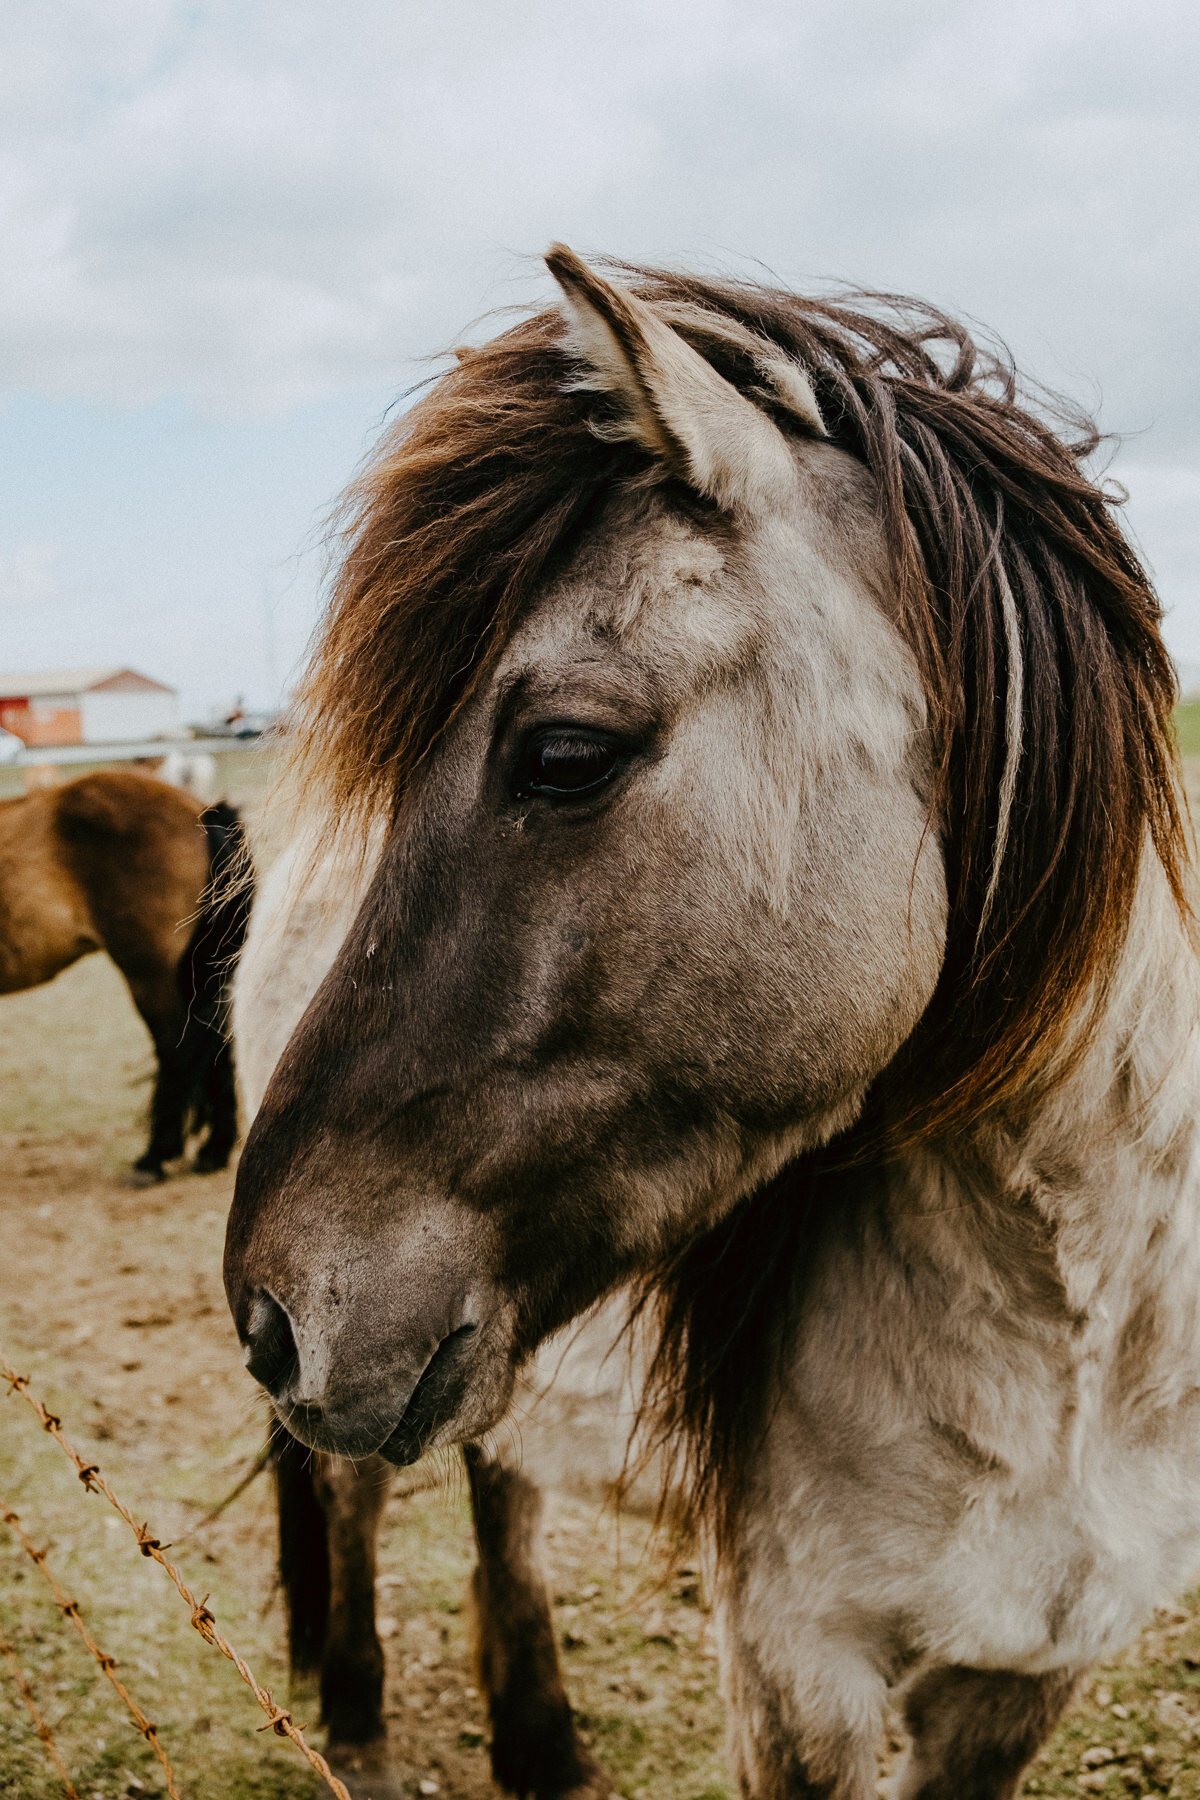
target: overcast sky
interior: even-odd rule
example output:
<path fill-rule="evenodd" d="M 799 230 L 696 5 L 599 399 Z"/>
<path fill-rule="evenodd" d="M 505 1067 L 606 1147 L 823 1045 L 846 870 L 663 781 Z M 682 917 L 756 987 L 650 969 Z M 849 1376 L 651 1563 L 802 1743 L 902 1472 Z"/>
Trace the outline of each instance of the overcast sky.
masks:
<path fill-rule="evenodd" d="M 1158 577 L 1176 655 L 1200 662 L 1200 425 L 1195 326 L 1200 277 L 1200 11 L 1195 4 L 966 0 L 361 0 L 193 4 L 162 0 L 4 0 L 0 27 L 0 667 L 128 663 L 181 686 L 190 715 L 243 691 L 257 705 L 274 700 L 301 652 L 319 608 L 321 518 L 399 394 L 484 311 L 547 292 L 536 256 L 556 236 L 580 248 L 719 270 L 763 267 L 794 286 L 844 279 L 921 294 L 994 325 L 1030 372 L 1084 400 L 1122 440 L 1113 468 L 1131 491 L 1130 522 Z"/>

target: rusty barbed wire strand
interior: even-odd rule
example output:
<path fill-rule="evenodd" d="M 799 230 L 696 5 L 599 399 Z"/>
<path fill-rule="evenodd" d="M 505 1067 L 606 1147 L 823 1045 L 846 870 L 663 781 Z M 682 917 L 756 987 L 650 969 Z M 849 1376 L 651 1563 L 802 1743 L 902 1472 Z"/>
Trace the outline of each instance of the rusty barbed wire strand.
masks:
<path fill-rule="evenodd" d="M 0 1378 L 31 1407 L 48 1433 L 71 1461 L 86 1491 L 101 1493 L 134 1533 L 140 1551 L 161 1566 L 191 1613 L 191 1623 L 201 1637 L 230 1661 L 255 1697 L 268 1720 L 259 1730 L 273 1729 L 277 1735 L 289 1739 L 340 1800 L 352 1800 L 346 1785 L 335 1775 L 323 1755 L 308 1744 L 301 1727 L 296 1724 L 288 1710 L 277 1705 L 269 1690 L 259 1684 L 246 1662 L 220 1632 L 205 1597 L 199 1601 L 177 1568 L 164 1553 L 161 1541 L 150 1533 L 148 1522 L 139 1523 L 111 1487 L 96 1463 L 84 1461 L 67 1437 L 60 1422 L 31 1391 L 29 1377 L 18 1373 L 0 1348 Z"/>
<path fill-rule="evenodd" d="M 78 1603 L 67 1595 L 49 1566 L 47 1551 L 38 1549 L 15 1511 L 6 1507 L 0 1514 L 0 1519 L 11 1529 L 29 1558 L 39 1570 L 51 1588 L 57 1607 L 74 1627 L 106 1678 L 125 1704 L 138 1730 L 152 1748 L 162 1767 L 170 1800 L 182 1800 L 171 1763 L 157 1735 L 157 1728 L 133 1698 L 117 1674 L 115 1659 L 101 1650 L 83 1620 Z"/>
<path fill-rule="evenodd" d="M 0 1652 L 5 1658 L 35 1731 L 61 1779 L 67 1800 L 82 1800 L 73 1784 L 67 1767 L 48 1724 L 39 1710 L 31 1688 L 12 1647 L 0 1632 Z"/>

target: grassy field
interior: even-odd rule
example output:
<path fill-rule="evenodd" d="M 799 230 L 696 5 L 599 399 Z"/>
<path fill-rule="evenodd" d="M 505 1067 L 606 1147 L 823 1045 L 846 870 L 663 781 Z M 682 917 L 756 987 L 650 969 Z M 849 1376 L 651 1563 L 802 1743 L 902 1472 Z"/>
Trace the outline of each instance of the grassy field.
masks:
<path fill-rule="evenodd" d="M 124 1174 L 139 1145 L 151 1067 L 148 1042 L 111 964 L 96 956 L 37 992 L 0 999 L 0 1342 L 140 1516 L 147 1517 L 266 1685 L 286 1693 L 282 1611 L 275 1583 L 272 1495 L 264 1477 L 211 1526 L 196 1524 L 253 1461 L 266 1427 L 260 1400 L 242 1368 L 220 1285 L 220 1249 L 232 1178 L 180 1176 L 155 1191 L 134 1190 Z M 587 1736 L 629 1800 L 721 1800 L 728 1790 L 721 1749 L 722 1722 L 708 1614 L 687 1546 L 650 1542 L 646 1526 L 555 1497 L 548 1512 L 556 1617 L 570 1687 Z M 293 1751 L 270 1734 L 234 1671 L 197 1639 L 176 1596 L 97 1497 L 86 1497 L 70 1467 L 19 1400 L 0 1401 L 0 1510 L 17 1509 L 162 1734 L 188 1800 L 309 1800 L 321 1790 Z M 394 1764 L 392 1793 L 478 1800 L 490 1794 L 483 1718 L 472 1669 L 467 1589 L 471 1559 L 467 1507 L 451 1474 L 431 1486 L 398 1482 L 386 1514 L 380 1582 Z M 1024 1787 L 1026 1794 L 1200 1795 L 1200 1595 L 1164 1610 L 1120 1662 L 1098 1671 Z M 16 1648 L 86 1800 L 163 1794 L 158 1767 L 7 1530 L 0 1526 L 0 1629 Z M 0 1797 L 47 1800 L 61 1791 L 0 1664 Z M 313 1695 L 294 1695 L 298 1719 L 314 1722 Z M 1200 755 L 1188 764 L 1189 787 L 1200 793 Z M 385 1800 L 385 1788 L 368 1779 L 359 1792 Z"/>
<path fill-rule="evenodd" d="M 1185 759 L 1200 758 L 1200 702 L 1187 702 L 1176 708 L 1176 725 L 1180 749 Z"/>
<path fill-rule="evenodd" d="M 236 804 L 240 804 L 259 795 L 270 780 L 273 750 L 264 743 L 244 743 L 215 753 L 218 775 L 218 793 Z M 16 797 L 25 792 L 26 773 L 22 767 L 0 766 L 0 800 Z M 57 772 L 59 781 L 69 780 L 101 768 L 136 765 L 115 765 L 102 759 L 92 763 L 62 765 Z"/>

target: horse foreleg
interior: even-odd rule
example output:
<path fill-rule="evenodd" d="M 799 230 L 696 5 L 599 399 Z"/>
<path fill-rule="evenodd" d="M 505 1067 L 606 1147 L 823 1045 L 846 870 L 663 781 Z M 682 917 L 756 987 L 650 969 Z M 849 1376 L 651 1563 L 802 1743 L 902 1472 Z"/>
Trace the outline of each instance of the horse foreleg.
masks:
<path fill-rule="evenodd" d="M 354 1465 L 346 1459 L 320 1454 L 314 1458 L 314 1488 L 325 1518 L 329 1576 L 329 1613 L 320 1673 L 322 1712 L 329 1735 L 328 1757 L 343 1767 L 364 1769 L 382 1766 L 386 1749 L 386 1724 L 383 1707 L 384 1654 L 376 1629 L 375 1596 L 377 1534 L 394 1470 L 378 1456 Z"/>
<path fill-rule="evenodd" d="M 279 1573 L 287 1607 L 289 1630 L 289 1657 L 292 1676 L 311 1677 L 319 1673 L 327 1635 L 330 1592 L 330 1571 L 325 1514 L 317 1495 L 314 1476 L 315 1453 L 300 1444 L 277 1423 L 272 1428 L 272 1463 L 275 1475 L 279 1533 Z"/>
<path fill-rule="evenodd" d="M 220 1037 L 212 1047 L 203 1081 L 203 1113 L 208 1125 L 207 1136 L 195 1155 L 194 1167 L 195 1173 L 211 1173 L 226 1167 L 237 1139 L 237 1100 L 232 1047 L 227 1037 Z"/>
<path fill-rule="evenodd" d="M 727 1747 L 736 1789 L 742 1800 L 874 1800 L 877 1786 L 877 1750 L 882 1731 L 887 1689 L 874 1645 L 814 1621 L 790 1621 L 774 1596 L 786 1587 L 761 1566 L 717 1572 L 715 1611 L 727 1712 Z"/>
<path fill-rule="evenodd" d="M 160 1181 L 164 1176 L 164 1164 L 182 1155 L 184 1147 L 184 1123 L 189 1084 L 187 1072 L 176 1045 L 165 1039 L 156 1039 L 157 1070 L 151 1105 L 150 1138 L 146 1149 L 133 1165 L 135 1170 Z"/>
<path fill-rule="evenodd" d="M 611 1794 L 611 1783 L 578 1740 L 561 1674 L 540 1551 L 541 1493 L 529 1478 L 486 1457 L 476 1445 L 463 1448 L 470 1485 L 479 1558 L 474 1578 L 479 1671 L 493 1729 L 492 1763 L 495 1780 L 510 1791 L 542 1800 L 583 1800 Z"/>
<path fill-rule="evenodd" d="M 162 1180 L 164 1164 L 183 1154 L 185 1118 L 191 1083 L 188 1056 L 182 1046 L 187 1020 L 171 967 L 151 968 L 121 967 L 134 1002 L 151 1035 L 156 1053 L 156 1075 L 150 1111 L 150 1139 L 146 1150 L 134 1163 L 135 1171 Z"/>
<path fill-rule="evenodd" d="M 912 1737 L 912 1751 L 897 1785 L 897 1800 L 1007 1800 L 1018 1792 L 1022 1771 L 1048 1737 L 1069 1702 L 1079 1678 L 1078 1671 L 1058 1671 L 1037 1675 L 944 1666 L 920 1676 L 906 1699 L 906 1723 Z"/>

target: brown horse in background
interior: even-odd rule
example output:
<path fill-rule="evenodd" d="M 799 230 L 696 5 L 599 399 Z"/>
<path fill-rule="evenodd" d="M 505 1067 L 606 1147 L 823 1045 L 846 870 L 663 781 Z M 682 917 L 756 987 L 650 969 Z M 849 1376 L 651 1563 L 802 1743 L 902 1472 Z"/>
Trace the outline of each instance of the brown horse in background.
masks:
<path fill-rule="evenodd" d="M 244 832 L 235 809 L 222 802 L 206 806 L 178 788 L 137 773 L 110 769 L 0 804 L 0 995 L 46 982 L 84 955 L 104 949 L 118 966 L 153 1040 L 158 1066 L 152 1105 L 150 1142 L 134 1166 L 141 1175 L 162 1180 L 166 1162 L 183 1154 L 188 1131 L 207 1132 L 194 1163 L 198 1173 L 225 1167 L 236 1139 L 237 1113 L 232 1052 L 226 1017 L 225 980 L 243 941 L 252 892 Z"/>

